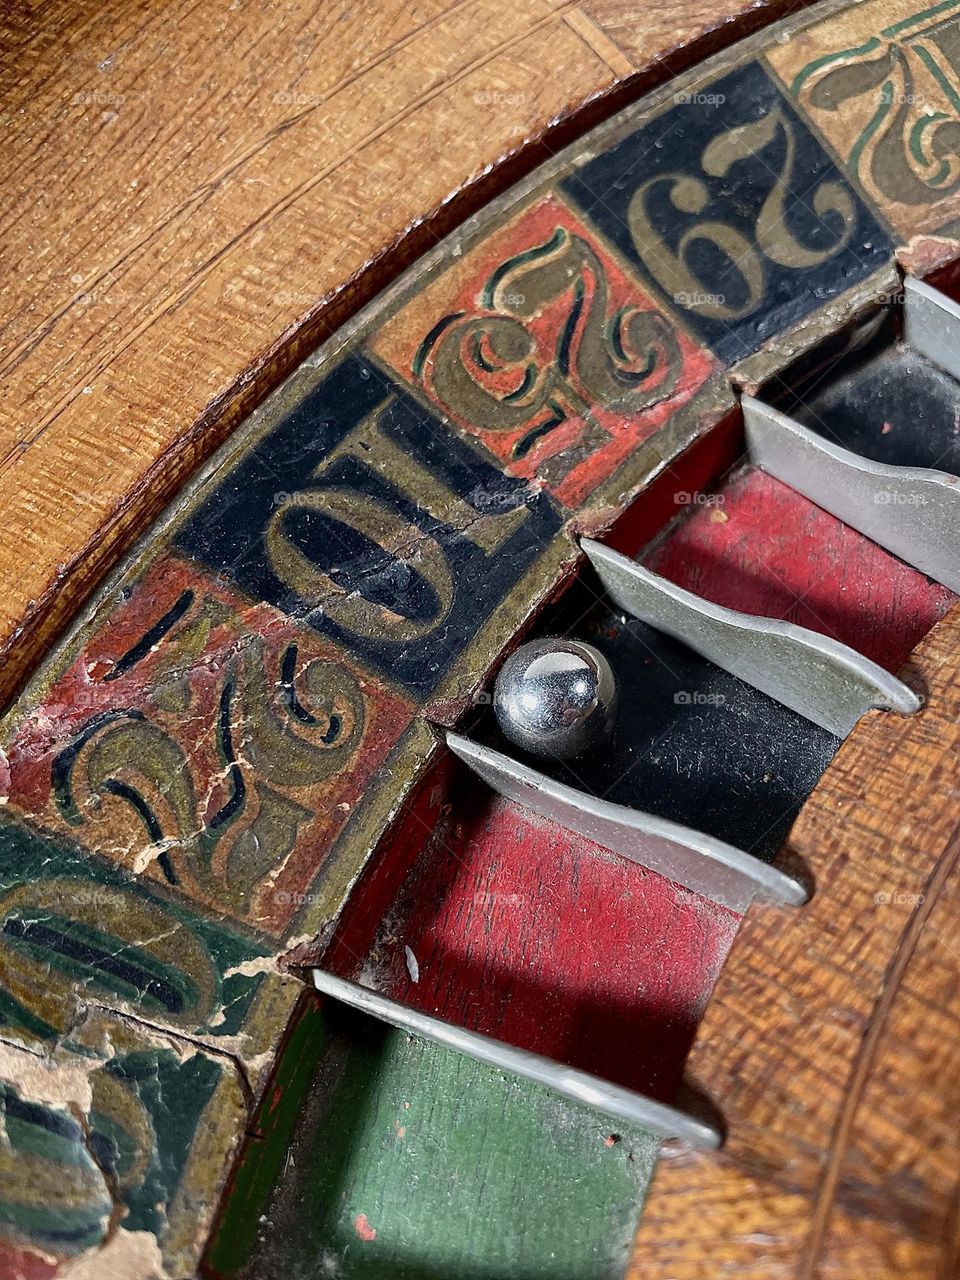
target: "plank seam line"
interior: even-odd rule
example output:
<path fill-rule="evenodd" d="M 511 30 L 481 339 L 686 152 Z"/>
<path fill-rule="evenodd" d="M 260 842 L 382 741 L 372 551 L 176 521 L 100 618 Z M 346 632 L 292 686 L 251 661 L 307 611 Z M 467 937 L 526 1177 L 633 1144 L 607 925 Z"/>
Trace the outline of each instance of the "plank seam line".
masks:
<path fill-rule="evenodd" d="M 609 68 L 616 76 L 625 77 L 633 73 L 639 68 L 612 38 L 581 8 L 577 7 L 565 13 L 565 22 Z"/>
<path fill-rule="evenodd" d="M 830 1153 L 797 1273 L 797 1280 L 814 1280 L 819 1255 L 835 1203 L 842 1162 L 848 1148 L 856 1115 L 862 1100 L 888 1016 L 907 969 L 945 882 L 960 860 L 960 827 L 956 827 L 950 839 L 947 848 L 924 885 L 923 901 L 911 916 L 900 937 L 900 942 L 888 966 L 850 1077 L 851 1082 L 835 1127 Z"/>

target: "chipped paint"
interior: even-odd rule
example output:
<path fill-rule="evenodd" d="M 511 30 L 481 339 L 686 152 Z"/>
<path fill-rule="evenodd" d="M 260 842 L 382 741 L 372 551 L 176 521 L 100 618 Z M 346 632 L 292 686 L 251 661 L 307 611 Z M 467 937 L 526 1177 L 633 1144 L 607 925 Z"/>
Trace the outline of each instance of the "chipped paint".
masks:
<path fill-rule="evenodd" d="M 371 1242 L 375 1240 L 377 1236 L 377 1231 L 369 1223 L 366 1214 L 360 1213 L 355 1218 L 354 1223 L 354 1227 L 357 1237 L 364 1242 Z"/>
<path fill-rule="evenodd" d="M 43 1053 L 14 1046 L 6 1042 L 0 1042 L 0 1079 L 15 1086 L 22 1097 L 31 1101 L 72 1112 L 78 1110 L 84 1114 L 89 1113 L 92 1101 L 90 1075 L 104 1064 L 102 1060 L 71 1053 L 57 1046 L 49 1053 Z"/>
<path fill-rule="evenodd" d="M 62 1280 L 169 1280 L 169 1275 L 164 1267 L 161 1253 L 155 1236 L 146 1230 L 133 1232 L 120 1227 L 108 1242 L 99 1248 L 90 1250 L 65 1264 L 58 1273 Z"/>

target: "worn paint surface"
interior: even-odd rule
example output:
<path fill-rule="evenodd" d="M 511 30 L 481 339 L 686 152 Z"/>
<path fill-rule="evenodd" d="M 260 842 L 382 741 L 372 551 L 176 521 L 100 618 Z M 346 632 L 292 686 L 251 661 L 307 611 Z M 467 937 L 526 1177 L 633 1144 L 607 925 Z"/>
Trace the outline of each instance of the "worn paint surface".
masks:
<path fill-rule="evenodd" d="M 953 0 L 919 8 L 915 0 L 869 0 L 801 32 L 787 44 L 770 47 L 765 57 L 799 111 L 821 130 L 843 162 L 847 172 L 906 242 L 927 232 L 953 234 L 960 211 L 960 173 L 957 162 L 957 144 L 960 137 L 960 6 Z"/>
<path fill-rule="evenodd" d="M 547 497 L 506 476 L 446 430 L 439 421 L 362 356 L 349 356 L 239 461 L 175 534 L 175 547 L 333 641 L 356 664 L 379 675 L 423 706 L 456 664 L 483 617 L 501 603 L 548 546 L 560 527 L 559 514 Z"/>
<path fill-rule="evenodd" d="M 791 621 L 849 645 L 892 672 L 898 672 L 917 643 L 956 601 L 956 595 L 903 563 L 785 485 L 748 465 L 733 472 L 714 490 L 696 492 L 684 513 L 642 557 L 647 567 L 721 605 Z"/>
<path fill-rule="evenodd" d="M 461 766 L 429 776 L 419 805 L 412 802 L 378 862 L 355 891 L 324 965 L 430 1013 L 639 1090 L 670 1100 L 681 1080 L 682 1063 L 707 996 L 740 918 L 491 793 Z M 407 948 L 415 957 L 417 980 L 412 980 Z"/>
<path fill-rule="evenodd" d="M 799 421 L 841 446 L 880 463 L 938 469 L 956 476 L 960 475 L 960 385 L 936 365 L 902 343 L 877 343 L 854 362 L 846 362 L 801 398 L 795 415 Z"/>
<path fill-rule="evenodd" d="M 4 867 L 0 1004 L 8 1048 L 0 1080 L 20 1106 L 26 1057 L 49 1059 L 91 1015 L 130 1020 L 138 1035 L 187 1046 L 206 1084 L 180 1088 L 156 1066 L 130 1067 L 123 1093 L 174 1099 L 172 1114 L 125 1132 L 130 1167 L 167 1171 L 112 1202 L 111 1237 L 88 1145 L 66 1124 L 60 1157 L 73 1150 L 90 1241 L 123 1250 L 152 1234 L 169 1274 L 194 1266 L 231 1157 L 267 1081 L 300 987 L 278 963 L 289 948 L 324 946 L 373 852 L 437 750 L 428 721 L 460 722 L 503 652 L 577 567 L 576 533 L 607 528 L 641 490 L 735 407 L 731 380 L 762 383 L 896 286 L 894 258 L 924 260 L 907 233 L 937 231 L 936 262 L 957 255 L 950 233 L 956 213 L 953 5 L 924 10 L 874 0 L 856 10 L 870 29 L 867 51 L 855 49 L 837 4 L 757 39 L 609 121 L 453 237 L 292 376 L 212 462 L 38 675 L 0 730 L 5 850 L 20 850 Z M 311 1114 L 330 1126 L 357 1108 L 354 1164 L 347 1144 L 314 1174 L 328 1190 L 350 1169 L 347 1192 L 323 1220 L 342 1256 L 401 1260 L 407 1230 L 375 1210 L 381 1164 L 394 1189 L 436 1176 L 460 1213 L 483 1198 L 476 1222 L 500 1222 L 473 1246 L 491 1275 L 515 1264 L 540 1275 L 553 1240 L 606 1273 L 633 1224 L 648 1157 L 605 1184 L 612 1246 L 600 1261 L 576 1212 L 576 1159 L 586 1123 L 552 1099 L 527 1107 L 490 1078 L 476 1084 L 477 1111 L 461 1095 L 472 1068 L 394 1036 L 378 1067 L 358 1036 L 322 1046 Z M 561 1235 L 510 1216 L 518 1203 L 498 1155 L 515 1128 L 528 1171 L 554 1140 L 567 1173 L 549 1184 L 564 1212 Z M 46 1269 L 59 1212 L 45 1178 L 18 1220 L 11 1210 L 0 1233 L 22 1268 Z M 416 1087 L 436 1096 L 420 1120 L 420 1142 L 385 1162 L 380 1125 L 398 1095 Z M 909 625 L 877 620 L 877 651 L 902 646 L 945 602 L 903 578 Z M 464 936 L 475 950 L 486 927 L 509 931 L 505 917 L 466 913 Z M 356 1066 L 385 1090 L 363 1113 L 349 1080 Z M 893 102 L 925 68 L 932 110 Z M 693 1008 L 708 986 L 715 958 L 689 964 Z M 424 1265 L 456 1268 L 459 1256 L 435 1236 Z M 156 1124 L 178 1137 L 179 1165 L 159 1152 Z M 608 1166 L 599 1162 L 581 1210 L 588 1217 Z M 515 865 L 519 893 L 532 892 L 531 869 Z M 568 850 L 579 875 L 592 865 L 584 850 Z M 120 1065 L 108 1053 L 104 1079 L 119 1080 Z M 268 1195 L 276 1169 L 262 1175 L 256 1195 Z M 648 960 L 637 949 L 632 960 L 640 983 Z M 857 556 L 840 537 L 831 557 Z"/>
<path fill-rule="evenodd" d="M 804 125 L 759 65 L 748 65 L 689 93 L 677 92 L 672 107 L 564 180 L 563 188 L 726 364 L 745 356 L 889 258 L 892 244 L 843 179 L 821 144 Z"/>
<path fill-rule="evenodd" d="M 315 856 L 305 857 L 306 848 L 330 848 L 348 819 L 357 796 L 411 723 L 412 709 L 403 696 L 389 694 L 376 679 L 354 676 L 326 641 L 292 625 L 267 605 L 251 603 L 175 556 L 156 562 L 123 600 L 111 619 L 57 681 L 45 706 L 25 716 L 8 750 L 11 803 L 90 851 L 101 851 L 139 877 L 178 889 L 210 914 L 254 923 L 265 932 L 282 934 L 319 867 Z"/>
<path fill-rule="evenodd" d="M 192 1172 L 197 1190 L 206 1190 L 205 1226 L 212 1213 L 211 1194 L 224 1177 L 246 1113 L 249 1090 L 240 1067 L 228 1055 L 207 1050 L 188 1038 L 167 1034 L 135 1018 L 112 1015 L 96 1007 L 78 1004 L 75 1018 L 60 1037 L 30 1050 L 7 1047 L 0 1056 L 4 1081 L 0 1088 L 0 1119 L 3 1131 L 0 1274 L 11 1277 L 31 1274 L 31 1257 L 53 1273 L 58 1265 L 110 1247 L 122 1232 L 131 1247 L 127 1274 L 133 1275 L 133 1254 L 147 1260 L 156 1275 L 160 1241 L 171 1267 L 189 1267 L 193 1241 L 179 1237 L 176 1228 L 185 1173 Z"/>
<path fill-rule="evenodd" d="M 3 988 L 0 1015 L 7 1036 L 29 1045 L 66 1035 L 78 1010 L 89 1004 L 129 1013 L 170 1032 L 219 1041 L 243 1058 L 253 1056 L 254 1042 L 245 1038 L 244 1025 L 252 1005 L 264 988 L 296 985 L 255 971 L 251 977 L 247 962 L 269 954 L 269 947 L 220 920 L 210 919 L 183 903 L 155 893 L 152 883 L 94 860 L 83 849 L 43 837 L 4 820 L 0 821 L 0 953 L 3 959 Z"/>
<path fill-rule="evenodd" d="M 485 446 L 509 473 L 539 480 L 568 507 L 576 507 L 687 400 L 714 368 L 714 363 L 650 297 L 605 240 L 555 193 L 537 202 L 481 244 L 426 289 L 373 337 L 372 349 L 399 374 L 427 396 L 442 415 Z"/>
<path fill-rule="evenodd" d="M 437 1280 L 455 1275 L 548 1278 L 556 1275 L 559 1259 L 569 1280 L 622 1276 L 642 1195 L 653 1165 L 654 1144 L 648 1135 L 623 1129 L 614 1141 L 601 1119 L 550 1094 L 338 1007 L 318 1008 L 310 1015 L 323 1024 L 315 1035 L 315 1070 L 289 1136 L 275 1193 L 250 1217 L 250 1202 L 228 1205 L 207 1260 L 210 1272 L 268 1280 L 311 1280 L 323 1272 L 358 1280 L 389 1275 L 414 1280 Z M 482 1190 L 475 1173 L 484 1169 Z"/>
<path fill-rule="evenodd" d="M 577 635 L 597 646 L 616 670 L 631 675 L 623 680 L 617 731 L 606 752 L 571 761 L 547 761 L 545 771 L 560 781 L 598 797 L 689 826 L 768 861 L 775 856 L 799 808 L 831 760 L 840 742 L 835 736 L 652 627 L 601 605 L 588 625 L 578 626 Z"/>

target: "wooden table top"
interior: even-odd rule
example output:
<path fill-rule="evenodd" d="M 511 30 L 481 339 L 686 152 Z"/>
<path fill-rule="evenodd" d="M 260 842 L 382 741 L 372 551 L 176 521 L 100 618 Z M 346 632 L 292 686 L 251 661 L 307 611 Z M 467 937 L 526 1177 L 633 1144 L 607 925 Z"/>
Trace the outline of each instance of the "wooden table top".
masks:
<path fill-rule="evenodd" d="M 612 0 L 438 0 L 314 6 L 297 0 L 275 5 L 149 0 L 117 7 L 60 0 L 42 11 L 15 4 L 0 19 L 4 136 L 0 184 L 5 193 L 0 281 L 2 400 L 0 416 L 0 704 L 6 702 L 95 584 L 202 460 L 309 350 L 453 226 L 613 107 L 797 5 L 786 0 L 675 0 L 655 7 Z"/>

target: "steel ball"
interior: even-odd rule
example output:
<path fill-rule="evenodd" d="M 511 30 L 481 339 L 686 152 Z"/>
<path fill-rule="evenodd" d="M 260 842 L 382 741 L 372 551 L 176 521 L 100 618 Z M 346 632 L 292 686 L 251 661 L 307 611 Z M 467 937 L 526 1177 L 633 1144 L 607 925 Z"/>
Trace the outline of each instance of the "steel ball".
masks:
<path fill-rule="evenodd" d="M 562 638 L 541 638 L 522 645 L 505 661 L 494 686 L 494 711 L 503 734 L 515 745 L 537 756 L 559 759 L 574 758 L 601 744 L 614 729 L 618 697 L 616 678 L 606 658 L 590 644 Z"/>

